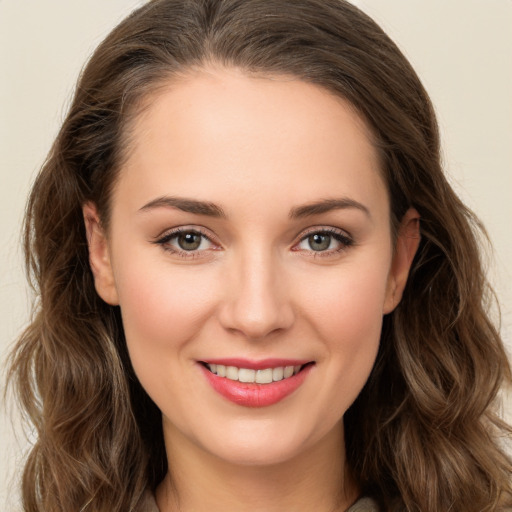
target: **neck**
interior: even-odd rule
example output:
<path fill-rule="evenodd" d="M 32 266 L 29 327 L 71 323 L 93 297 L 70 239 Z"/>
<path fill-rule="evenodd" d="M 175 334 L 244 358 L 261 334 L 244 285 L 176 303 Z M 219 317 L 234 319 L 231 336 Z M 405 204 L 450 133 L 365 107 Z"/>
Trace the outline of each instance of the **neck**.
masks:
<path fill-rule="evenodd" d="M 232 512 L 280 512 L 287 509 L 296 512 L 340 512 L 345 510 L 356 500 L 358 493 L 357 486 L 346 469 L 343 430 L 340 425 L 338 428 L 308 450 L 287 461 L 269 465 L 239 465 L 224 461 L 194 445 L 181 435 L 166 436 L 166 449 L 171 470 L 158 488 L 156 497 L 160 512 L 224 512 L 228 510 Z"/>

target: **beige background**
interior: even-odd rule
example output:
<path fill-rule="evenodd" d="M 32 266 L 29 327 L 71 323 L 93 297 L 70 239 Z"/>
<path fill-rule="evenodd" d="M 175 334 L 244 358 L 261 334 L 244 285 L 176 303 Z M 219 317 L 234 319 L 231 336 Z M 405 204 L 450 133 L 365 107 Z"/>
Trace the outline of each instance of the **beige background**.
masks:
<path fill-rule="evenodd" d="M 494 243 L 495 253 L 490 275 L 501 301 L 503 334 L 510 347 L 512 331 L 512 107 L 512 0 L 353 0 L 381 23 L 407 55 L 419 73 L 432 97 L 438 113 L 444 142 L 444 160 L 453 185 L 484 222 Z M 29 187 L 50 146 L 65 112 L 78 72 L 92 50 L 113 26 L 134 7 L 143 4 L 144 0 L 0 0 L 0 323 L 0 364 L 3 382 L 5 355 L 14 338 L 27 321 L 30 298 L 24 279 L 19 246 L 19 228 Z M 13 483 L 25 442 L 14 415 L 14 427 L 5 409 L 0 411 L 0 510 L 18 511 Z M 512 406 L 508 405 L 508 414 L 511 418 Z"/>

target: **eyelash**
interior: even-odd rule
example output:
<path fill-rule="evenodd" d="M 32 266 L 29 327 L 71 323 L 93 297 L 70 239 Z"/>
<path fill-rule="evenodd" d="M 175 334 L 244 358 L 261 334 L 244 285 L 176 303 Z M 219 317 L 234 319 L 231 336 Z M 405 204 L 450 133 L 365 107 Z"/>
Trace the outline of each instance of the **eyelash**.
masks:
<path fill-rule="evenodd" d="M 186 233 L 197 234 L 206 239 L 211 243 L 215 245 L 208 234 L 199 228 L 195 227 L 196 228 L 177 228 L 167 233 L 155 241 L 154 243 L 161 246 L 163 250 L 164 250 L 185 259 L 193 259 L 201 256 L 201 251 L 186 251 L 169 245 L 169 242 L 180 235 Z"/>
<path fill-rule="evenodd" d="M 319 251 L 299 249 L 291 249 L 297 252 L 308 252 L 313 253 L 313 258 L 322 257 L 329 257 L 344 251 L 354 245 L 354 240 L 347 234 L 335 228 L 314 228 L 304 233 L 294 247 L 303 242 L 313 235 L 326 235 L 331 237 L 341 244 L 339 248 L 323 251 Z M 172 230 L 156 240 L 153 243 L 162 247 L 162 249 L 185 259 L 193 259 L 201 256 L 207 250 L 200 250 L 186 251 L 169 245 L 170 241 L 176 238 L 181 234 L 187 233 L 199 235 L 207 240 L 212 244 L 215 245 L 210 236 L 204 231 L 199 228 L 184 228 L 180 227 Z"/>
<path fill-rule="evenodd" d="M 340 247 L 324 251 L 304 250 L 308 252 L 312 253 L 314 258 L 323 257 L 329 257 L 342 252 L 354 245 L 354 240 L 347 233 L 335 228 L 312 228 L 304 233 L 301 237 L 297 245 L 308 239 L 311 235 L 326 235 L 331 237 L 335 240 L 340 243 Z M 303 251 L 300 249 L 291 249 L 298 252 Z"/>

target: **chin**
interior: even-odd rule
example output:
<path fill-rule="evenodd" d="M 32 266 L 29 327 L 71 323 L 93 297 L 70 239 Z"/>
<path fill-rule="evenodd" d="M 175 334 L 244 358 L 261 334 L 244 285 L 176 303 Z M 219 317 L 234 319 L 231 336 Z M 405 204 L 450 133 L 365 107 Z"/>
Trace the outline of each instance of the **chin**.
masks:
<path fill-rule="evenodd" d="M 312 431 L 303 427 L 307 425 L 305 421 L 295 425 L 293 421 L 281 422 L 273 422 L 269 418 L 263 421 L 238 424 L 230 429 L 225 430 L 223 434 L 215 438 L 211 437 L 204 440 L 203 448 L 216 457 L 230 464 L 242 466 L 269 466 L 281 464 L 295 460 L 299 457 L 325 441 L 339 439 L 338 432 L 342 434 L 342 429 L 333 428 L 329 431 L 325 431 L 321 428 Z"/>
<path fill-rule="evenodd" d="M 302 447 L 280 446 L 261 446 L 261 444 L 244 443 L 240 445 L 231 446 L 227 451 L 225 446 L 211 454 L 229 464 L 238 466 L 259 467 L 271 466 L 281 464 L 295 459 L 302 450 Z"/>

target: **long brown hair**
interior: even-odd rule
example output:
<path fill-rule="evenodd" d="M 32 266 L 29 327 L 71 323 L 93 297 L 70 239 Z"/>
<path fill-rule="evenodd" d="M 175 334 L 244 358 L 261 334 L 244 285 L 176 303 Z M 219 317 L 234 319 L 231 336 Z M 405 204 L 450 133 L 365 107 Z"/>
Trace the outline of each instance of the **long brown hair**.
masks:
<path fill-rule="evenodd" d="M 157 87 L 190 68 L 212 63 L 258 73 L 292 75 L 327 89 L 349 101 L 370 126 L 390 195 L 394 226 L 411 205 L 421 214 L 422 239 L 401 304 L 385 317 L 377 363 L 360 396 L 345 415 L 347 454 L 351 470 L 364 491 L 379 501 L 384 510 L 475 512 L 497 511 L 512 503 L 511 460 L 502 445 L 512 432 L 496 414 L 496 398 L 501 385 L 511 382 L 511 371 L 499 334 L 487 316 L 489 292 L 480 258 L 479 223 L 449 187 L 441 168 L 438 130 L 432 105 L 416 74 L 396 46 L 371 19 L 344 0 L 153 0 L 123 21 L 98 48 L 81 75 L 70 110 L 29 197 L 25 228 L 26 266 L 38 298 L 32 322 L 20 338 L 12 355 L 10 378 L 38 435 L 25 466 L 22 491 L 25 512 L 75 511 L 118 512 L 137 511 L 146 488 L 154 490 L 167 471 L 160 413 L 136 379 L 127 354 L 118 307 L 107 306 L 96 294 L 90 269 L 81 207 L 87 200 L 96 203 L 104 225 L 108 227 L 110 195 L 129 148 L 130 122 Z"/>

